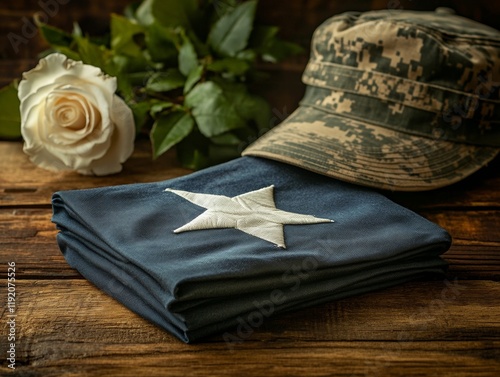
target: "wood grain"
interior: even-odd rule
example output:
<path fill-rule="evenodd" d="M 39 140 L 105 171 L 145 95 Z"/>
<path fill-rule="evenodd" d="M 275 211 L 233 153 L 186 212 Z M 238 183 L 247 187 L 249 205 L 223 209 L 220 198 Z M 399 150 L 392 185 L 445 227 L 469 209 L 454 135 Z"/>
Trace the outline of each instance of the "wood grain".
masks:
<path fill-rule="evenodd" d="M 59 250 L 55 240 L 57 232 L 55 225 L 50 222 L 52 212 L 50 208 L 26 209 L 5 208 L 0 210 L 0 261 L 0 265 L 6 264 L 9 258 L 14 258 L 20 272 L 18 278 L 23 279 L 74 278 L 80 276 L 66 264 Z M 421 211 L 421 214 L 448 230 L 454 239 L 451 249 L 443 257 L 450 263 L 449 276 L 464 279 L 484 279 L 500 281 L 500 218 L 500 211 L 449 211 L 437 213 Z M 0 271 L 0 278 L 5 278 L 6 270 Z"/>
<path fill-rule="evenodd" d="M 175 154 L 171 153 L 164 155 L 156 160 L 152 159 L 149 140 L 138 142 L 132 158 L 127 161 L 121 174 L 103 177 L 87 177 L 71 172 L 54 173 L 38 168 L 30 162 L 28 158 L 22 151 L 22 143 L 0 142 L 0 196 L 0 207 L 17 206 L 49 205 L 53 192 L 60 190 L 96 187 L 132 183 L 138 183 L 165 180 L 190 173 L 190 170 L 181 168 L 176 161 Z"/>
<path fill-rule="evenodd" d="M 59 282 L 28 280 L 19 283 L 18 324 L 18 356 L 20 364 L 30 365 L 21 369 L 18 375 L 42 376 L 71 375 L 134 376 L 133 366 L 152 375 L 233 375 L 239 373 L 246 375 L 262 375 L 263 371 L 277 375 L 352 375 L 399 375 L 398 371 L 406 370 L 406 375 L 460 371 L 461 375 L 489 376 L 500 367 L 500 306 L 497 299 L 500 294 L 500 282 L 451 281 L 451 287 L 444 282 L 412 283 L 355 298 L 346 299 L 270 319 L 242 344 L 227 345 L 219 335 L 202 344 L 186 345 L 135 315 L 85 281 L 67 280 Z"/>
<path fill-rule="evenodd" d="M 232 352 L 225 350 L 223 346 L 210 348 L 193 346 L 180 350 L 171 347 L 169 343 L 142 345 L 133 344 L 135 352 L 130 356 L 123 347 L 117 344 L 97 348 L 98 357 L 87 356 L 76 360 L 71 357 L 60 360 L 57 354 L 47 355 L 45 361 L 37 361 L 35 366 L 23 367 L 8 376 L 51 377 L 96 376 L 125 377 L 135 377 L 145 375 L 153 377 L 176 376 L 257 376 L 309 376 L 313 377 L 340 376 L 346 377 L 363 376 L 377 377 L 408 376 L 419 376 L 497 377 L 499 365 L 495 348 L 498 349 L 499 343 L 495 341 L 420 342 L 408 343 L 380 342 L 295 342 L 291 344 L 284 344 L 280 342 L 245 342 L 245 349 Z M 70 347 L 82 353 L 77 343 Z M 67 344 L 61 340 L 54 346 Z"/>
<path fill-rule="evenodd" d="M 187 345 L 136 315 L 94 287 L 66 264 L 55 241 L 57 231 L 51 221 L 50 199 L 54 191 L 165 180 L 191 172 L 178 166 L 173 152 L 153 162 L 148 140 L 141 140 L 121 174 L 107 177 L 85 177 L 72 173 L 50 173 L 35 167 L 22 152 L 21 142 L 0 142 L 0 267 L 0 281 L 5 283 L 8 261 L 16 261 L 17 315 L 17 370 L 8 370 L 4 356 L 0 357 L 0 375 L 25 377 L 150 376 L 409 376 L 498 377 L 500 369 L 500 157 L 463 182 L 442 189 L 423 193 L 383 193 L 392 199 L 447 229 L 453 237 L 453 246 L 443 257 L 451 264 L 445 280 L 422 280 L 268 319 L 244 343 L 229 345 L 218 335 L 199 344 Z M 261 23 L 280 25 L 282 36 L 308 47 L 312 32 L 324 20 L 334 14 L 349 10 L 385 9 L 396 6 L 406 9 L 434 9 L 436 5 L 454 7 L 458 13 L 499 28 L 500 3 L 489 0 L 425 2 L 406 0 L 354 0 L 347 2 L 320 0 L 260 0 L 257 17 Z M 16 54 L 7 37 L 9 32 L 20 33 L 24 20 L 41 8 L 39 0 L 5 1 L 0 10 L 0 87 L 34 66 L 39 52 L 46 47 L 38 36 L 33 36 Z M 295 109 L 305 90 L 299 79 L 307 61 L 307 55 L 276 66 L 262 66 L 270 78 L 255 85 L 252 89 L 268 98 L 273 107 L 272 126 L 282 120 Z M 69 29 L 74 20 L 93 35 L 107 30 L 110 11 L 120 12 L 131 0 L 69 1 L 49 21 L 53 25 Z M 5 291 L 0 289 L 0 353 L 6 352 L 6 320 Z"/>
<path fill-rule="evenodd" d="M 55 191 L 164 180 L 189 173 L 189 170 L 178 167 L 173 154 L 168 154 L 155 161 L 151 159 L 148 141 L 139 142 L 133 157 L 126 164 L 123 173 L 109 177 L 87 177 L 72 173 L 49 173 L 34 166 L 22 152 L 22 143 L 0 142 L 0 194 L 0 250 L 5 251 L 0 256 L 0 263 L 5 263 L 7 256 L 15 256 L 24 278 L 74 278 L 80 275 L 68 267 L 60 253 L 55 241 L 56 230 L 51 221 L 50 198 Z M 453 245 L 444 257 L 450 264 L 449 274 L 460 278 L 500 280 L 500 205 L 500 190 L 494 188 L 500 186 L 500 176 L 491 173 L 497 168 L 493 165 L 481 173 L 482 179 L 471 178 L 469 182 L 463 182 L 453 187 L 430 193 L 419 193 L 395 195 L 396 199 L 449 231 L 453 238 Z M 5 276 L 6 271 L 0 271 L 0 277 Z M 461 191 L 458 186 L 465 186 Z M 472 211 L 466 207 L 474 207 Z"/>
<path fill-rule="evenodd" d="M 138 182 L 149 182 L 165 180 L 177 176 L 188 174 L 190 171 L 179 166 L 173 153 L 166 154 L 155 161 L 152 160 L 149 140 L 142 140 L 136 144 L 136 149 L 132 158 L 125 163 L 123 172 L 115 176 L 99 177 L 86 177 L 73 173 L 50 173 L 33 165 L 23 153 L 21 143 L 0 142 L 0 200 L 0 207 L 45 205 L 49 203 L 53 192 L 61 190 L 96 187 L 110 185 L 115 185 Z M 417 211 L 424 209 L 434 209 L 438 210 L 453 207 L 500 208 L 500 158 L 497 158 L 487 167 L 461 182 L 443 189 L 420 193 L 397 193 L 383 192 L 390 198 L 403 205 Z M 274 115 L 278 118 L 290 112 L 286 107 L 282 110 L 276 109 Z"/>

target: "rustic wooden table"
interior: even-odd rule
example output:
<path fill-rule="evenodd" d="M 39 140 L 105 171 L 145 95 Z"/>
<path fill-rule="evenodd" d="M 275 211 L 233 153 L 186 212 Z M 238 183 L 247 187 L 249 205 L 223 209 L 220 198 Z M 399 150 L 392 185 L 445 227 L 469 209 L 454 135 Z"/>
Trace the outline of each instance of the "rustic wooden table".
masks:
<path fill-rule="evenodd" d="M 21 142 L 0 142 L 0 376 L 126 376 L 334 376 L 500 376 L 500 157 L 472 177 L 451 187 L 427 193 L 386 195 L 448 229 L 454 240 L 452 248 L 444 256 L 451 265 L 446 279 L 414 282 L 268 319 L 249 339 L 231 350 L 219 335 L 196 345 L 185 345 L 172 336 L 137 316 L 90 284 L 66 264 L 55 241 L 56 231 L 51 221 L 50 197 L 54 191 L 169 179 L 190 172 L 177 166 L 171 155 L 152 162 L 147 142 L 140 143 L 121 174 L 106 178 L 84 177 L 70 173 L 52 173 L 36 168 L 23 153 Z M 329 16 L 345 11 L 395 8 L 431 10 L 440 5 L 452 6 L 460 13 L 498 28 L 500 3 L 491 0 L 431 2 L 372 0 L 333 1 L 329 0 L 275 0 L 260 2 L 258 16 L 262 23 L 281 26 L 282 37 L 308 46 L 313 30 Z M 41 39 L 33 36 L 16 51 L 6 36 L 11 32 L 22 35 L 24 22 L 49 1 L 17 0 L 3 3 L 0 9 L 0 54 L 0 87 L 34 66 L 37 53 L 46 48 Z M 61 11 L 50 17 L 50 24 L 70 30 L 74 21 L 97 34 L 106 30 L 110 12 L 120 12 L 131 0 L 58 1 Z M 278 121 L 291 112 L 303 94 L 300 78 L 305 60 L 297 64 L 287 63 L 270 72 L 271 79 L 263 85 Z M 9 263 L 15 263 L 15 302 L 14 313 L 9 313 L 8 292 Z M 9 331 L 15 335 L 16 370 L 8 369 Z"/>
<path fill-rule="evenodd" d="M 134 314 L 90 284 L 66 264 L 55 242 L 56 229 L 51 222 L 50 195 L 57 190 L 162 180 L 189 173 L 177 166 L 171 155 L 152 162 L 147 143 L 141 143 L 121 174 L 106 178 L 85 177 L 70 173 L 51 173 L 34 167 L 22 152 L 21 142 L 0 142 L 0 256 L 1 348 L 0 375 L 18 376 L 157 376 L 180 375 L 207 376 L 331 376 L 424 376 L 437 375 L 472 376 L 500 376 L 500 159 L 462 183 L 435 192 L 411 194 L 389 194 L 392 198 L 446 228 L 454 238 L 453 247 L 444 255 L 450 266 L 446 279 L 413 282 L 389 289 L 346 299 L 269 319 L 249 339 L 231 349 L 220 337 L 214 337 L 201 344 L 187 345 Z M 16 369 L 12 371 L 7 368 L 9 320 L 7 285 L 8 263 L 15 263 L 15 337 Z"/>

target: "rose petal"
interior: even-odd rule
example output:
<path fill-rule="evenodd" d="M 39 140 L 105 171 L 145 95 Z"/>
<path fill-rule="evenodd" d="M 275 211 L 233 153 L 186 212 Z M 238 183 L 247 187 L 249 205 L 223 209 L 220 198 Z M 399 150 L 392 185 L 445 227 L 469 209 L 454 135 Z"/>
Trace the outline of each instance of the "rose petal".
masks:
<path fill-rule="evenodd" d="M 21 129 L 25 142 L 24 149 L 34 163 L 49 170 L 75 170 L 83 174 L 91 174 L 104 175 L 121 171 L 121 164 L 132 154 L 135 135 L 135 127 L 132 111 L 115 93 L 117 85 L 116 79 L 103 74 L 100 69 L 71 60 L 60 54 L 53 54 L 41 60 L 33 70 L 25 73 L 19 86 L 18 95 L 21 101 Z"/>
<path fill-rule="evenodd" d="M 57 53 L 49 55 L 45 58 L 40 60 L 37 66 L 28 72 L 23 73 L 23 78 L 19 84 L 18 89 L 18 98 L 22 101 L 31 94 L 36 92 L 41 88 L 53 84 L 55 79 L 65 73 L 64 63 L 67 59 L 67 57 Z"/>
<path fill-rule="evenodd" d="M 135 125 L 132 111 L 120 97 L 116 96 L 114 98 L 112 111 L 115 128 L 112 138 L 111 146 L 107 154 L 99 160 L 94 160 L 90 166 L 92 173 L 99 176 L 117 173 L 122 170 L 122 165 L 131 155 L 134 149 L 135 131 Z"/>
<path fill-rule="evenodd" d="M 100 114 L 102 122 L 102 128 L 110 127 L 112 124 L 110 113 L 110 107 L 112 106 L 114 93 L 108 101 L 109 94 L 105 93 L 95 86 L 91 85 L 82 82 L 80 86 L 78 87 L 71 85 L 66 85 L 58 89 L 68 93 L 78 93 L 82 95 L 90 103 L 96 107 L 96 111 Z"/>
<path fill-rule="evenodd" d="M 73 82 L 78 79 L 82 79 L 95 85 L 101 88 L 102 91 L 109 93 L 115 93 L 117 86 L 116 78 L 104 74 L 99 68 L 69 59 L 64 55 L 58 53 L 54 53 L 40 60 L 37 66 L 28 72 L 23 73 L 23 80 L 19 83 L 18 92 L 18 96 L 21 101 L 27 96 L 43 87 L 51 84 L 59 80 L 66 82 Z"/>
<path fill-rule="evenodd" d="M 102 158 L 107 152 L 111 145 L 111 137 L 104 143 L 92 146 L 92 149 L 84 151 L 83 153 L 79 153 L 78 147 L 65 149 L 55 147 L 52 145 L 46 145 L 45 149 L 72 170 L 78 170 L 89 166 L 94 158 Z M 89 147 L 84 144 L 80 147 L 86 148 Z"/>
<path fill-rule="evenodd" d="M 35 106 L 37 106 L 42 103 L 44 103 L 47 97 L 50 93 L 59 87 L 55 84 L 50 84 L 52 85 L 47 85 L 38 89 L 39 90 L 28 95 L 21 101 L 20 106 L 21 121 L 23 124 L 25 115 L 29 110 Z"/>
<path fill-rule="evenodd" d="M 31 162 L 40 167 L 52 171 L 65 171 L 74 170 L 47 150 L 42 148 L 42 149 L 36 151 L 36 153 L 33 153 L 33 150 L 27 152 L 25 147 L 24 149 L 25 153 L 27 153 L 29 157 Z"/>
<path fill-rule="evenodd" d="M 122 145 L 120 156 L 120 161 L 123 163 L 130 157 L 133 152 L 136 133 L 135 123 L 132 110 L 127 105 L 123 99 L 116 95 L 113 97 L 113 103 L 112 120 L 119 134 L 119 144 Z"/>
<path fill-rule="evenodd" d="M 53 98 L 52 109 L 47 100 L 46 107 L 46 112 L 49 112 L 49 118 L 53 124 L 57 125 L 58 129 L 63 133 L 70 135 L 81 134 L 83 130 L 87 129 L 88 110 L 83 102 L 74 96 L 70 96 L 67 98 Z"/>
<path fill-rule="evenodd" d="M 50 111 L 50 115 L 49 119 L 53 126 L 52 133 L 55 135 L 53 141 L 58 144 L 64 144 L 68 145 L 79 141 L 92 133 L 101 121 L 101 117 L 93 104 L 86 100 L 84 96 L 78 93 L 56 90 L 48 96 L 45 108 Z M 62 124 L 54 117 L 56 112 L 64 105 L 68 106 L 73 105 L 79 107 L 81 112 L 80 117 L 81 124 L 79 125 L 79 129 L 75 129 L 71 126 L 69 127 Z"/>
<path fill-rule="evenodd" d="M 92 77 L 86 76 L 77 76 L 74 71 L 69 74 L 56 78 L 54 82 L 64 89 L 71 87 L 73 89 L 77 88 L 84 92 L 91 94 L 91 92 L 99 92 L 101 99 L 104 95 L 104 103 L 111 104 L 116 88 L 116 78 L 107 76 L 96 76 Z M 96 107 L 97 103 L 95 103 Z"/>
<path fill-rule="evenodd" d="M 31 153 L 36 153 L 36 151 L 43 147 L 45 143 L 44 137 L 44 133 L 42 129 L 44 126 L 40 119 L 40 114 L 43 113 L 42 104 L 29 108 L 29 111 L 25 115 L 25 121 L 23 122 L 23 126 L 21 130 L 24 141 L 25 152 L 30 151 L 34 151 Z"/>

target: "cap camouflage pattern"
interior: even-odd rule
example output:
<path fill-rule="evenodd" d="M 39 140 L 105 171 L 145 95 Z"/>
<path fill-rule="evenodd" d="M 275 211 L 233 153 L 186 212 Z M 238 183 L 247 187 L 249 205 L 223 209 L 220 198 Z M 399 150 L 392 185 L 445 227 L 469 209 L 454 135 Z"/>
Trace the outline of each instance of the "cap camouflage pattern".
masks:
<path fill-rule="evenodd" d="M 305 95 L 298 109 L 280 125 L 262 137 L 245 150 L 243 154 L 275 159 L 343 180 L 363 185 L 392 190 L 415 191 L 434 189 L 459 181 L 476 171 L 494 158 L 500 146 L 500 32 L 484 25 L 450 13 L 387 10 L 363 13 L 348 12 L 329 19 L 318 28 L 313 36 L 311 57 L 303 76 L 303 81 L 307 86 Z"/>

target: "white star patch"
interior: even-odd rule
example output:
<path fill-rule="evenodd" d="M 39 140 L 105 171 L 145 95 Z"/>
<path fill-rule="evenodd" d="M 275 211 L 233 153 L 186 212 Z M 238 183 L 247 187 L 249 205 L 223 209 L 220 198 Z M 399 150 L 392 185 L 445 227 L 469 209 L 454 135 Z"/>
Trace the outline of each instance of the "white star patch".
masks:
<path fill-rule="evenodd" d="M 245 193 L 231 198 L 226 196 L 195 193 L 180 190 L 166 189 L 165 191 L 173 193 L 207 210 L 190 222 L 179 228 L 174 230 L 174 233 L 197 230 L 225 228 L 234 228 L 256 237 L 275 244 L 279 247 L 286 248 L 283 229 L 284 224 L 312 224 L 334 222 L 334 220 L 318 218 L 313 216 L 284 211 L 276 208 L 273 196 L 274 186 L 272 185 L 258 190 Z"/>

